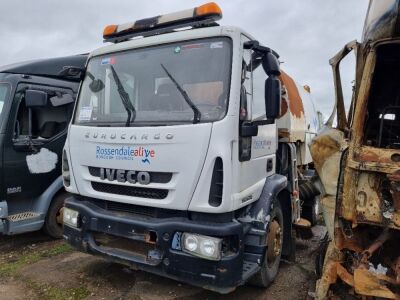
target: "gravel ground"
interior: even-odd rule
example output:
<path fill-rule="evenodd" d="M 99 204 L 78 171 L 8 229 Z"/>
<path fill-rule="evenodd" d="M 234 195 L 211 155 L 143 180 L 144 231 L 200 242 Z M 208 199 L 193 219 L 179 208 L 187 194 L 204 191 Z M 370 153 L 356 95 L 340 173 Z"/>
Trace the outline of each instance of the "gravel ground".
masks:
<path fill-rule="evenodd" d="M 4 300 L 13 299 L 130 299 L 138 300 L 157 299 L 167 300 L 172 299 L 268 299 L 309 299 L 308 295 L 313 292 L 315 284 L 314 262 L 315 252 L 320 238 L 326 230 L 321 226 L 313 227 L 314 237 L 309 241 L 297 240 L 297 257 L 295 263 L 283 261 L 277 279 L 268 289 L 262 289 L 249 286 L 242 286 L 232 293 L 227 295 L 221 295 L 140 271 L 135 271 L 121 265 L 107 262 L 102 259 L 74 251 L 62 241 L 51 240 L 41 233 L 32 233 L 11 237 L 0 236 L 0 299 Z"/>

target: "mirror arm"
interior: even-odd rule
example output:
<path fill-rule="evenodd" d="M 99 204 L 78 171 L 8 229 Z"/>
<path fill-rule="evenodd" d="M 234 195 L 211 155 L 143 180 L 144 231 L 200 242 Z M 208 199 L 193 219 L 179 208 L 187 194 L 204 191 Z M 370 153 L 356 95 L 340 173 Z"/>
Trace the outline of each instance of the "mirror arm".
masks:
<path fill-rule="evenodd" d="M 62 77 L 77 77 L 81 80 L 83 80 L 85 76 L 86 70 L 87 69 L 79 67 L 73 66 L 64 66 L 62 71 L 61 71 L 57 74 Z"/>
<path fill-rule="evenodd" d="M 279 56 L 278 53 L 277 53 L 273 50 L 267 47 L 263 46 L 261 46 L 257 40 L 252 40 L 244 43 L 244 49 L 248 50 L 252 50 L 256 52 L 264 55 L 267 53 L 272 53 L 278 60 Z"/>

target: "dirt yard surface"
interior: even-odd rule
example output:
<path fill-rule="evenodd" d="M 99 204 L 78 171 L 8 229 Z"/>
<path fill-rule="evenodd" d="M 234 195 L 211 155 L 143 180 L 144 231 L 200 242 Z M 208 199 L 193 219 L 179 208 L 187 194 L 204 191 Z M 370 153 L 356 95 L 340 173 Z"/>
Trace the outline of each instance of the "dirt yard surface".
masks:
<path fill-rule="evenodd" d="M 140 271 L 135 271 L 121 265 L 107 262 L 102 259 L 74 251 L 62 241 L 55 241 L 51 240 L 41 233 L 33 233 L 11 237 L 0 236 L 0 300 L 29 299 L 66 299 L 70 300 L 87 299 L 130 299 L 137 300 L 158 299 L 162 300 L 179 299 L 211 299 L 308 299 L 309 292 L 313 292 L 315 283 L 314 260 L 319 239 L 324 233 L 324 229 L 321 225 L 313 228 L 315 237 L 309 241 L 297 240 L 297 263 L 282 262 L 278 277 L 272 286 L 266 290 L 248 286 L 239 287 L 235 292 L 224 296 Z"/>

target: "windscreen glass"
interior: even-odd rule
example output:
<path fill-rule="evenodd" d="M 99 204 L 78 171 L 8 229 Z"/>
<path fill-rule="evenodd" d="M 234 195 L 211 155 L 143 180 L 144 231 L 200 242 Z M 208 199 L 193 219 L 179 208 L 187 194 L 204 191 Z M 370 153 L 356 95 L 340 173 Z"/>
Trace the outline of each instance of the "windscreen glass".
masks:
<path fill-rule="evenodd" d="M 92 58 L 88 65 L 87 73 L 82 85 L 75 116 L 75 124 L 95 126 L 151 126 L 201 122 L 210 122 L 222 119 L 227 111 L 230 80 L 232 46 L 230 38 L 211 38 L 138 49 Z"/>

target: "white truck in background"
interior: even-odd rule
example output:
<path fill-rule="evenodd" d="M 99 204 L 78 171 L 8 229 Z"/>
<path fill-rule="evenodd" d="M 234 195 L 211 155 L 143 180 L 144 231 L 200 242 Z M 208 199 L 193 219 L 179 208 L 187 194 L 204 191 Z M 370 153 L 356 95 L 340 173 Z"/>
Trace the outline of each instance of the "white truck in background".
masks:
<path fill-rule="evenodd" d="M 91 52 L 62 158 L 65 189 L 71 193 L 64 209 L 64 238 L 75 248 L 114 261 L 226 294 L 248 281 L 267 288 L 277 274 L 281 257 L 295 258 L 295 228 L 309 228 L 310 223 L 301 218 L 301 203 L 312 203 L 318 193 L 312 185 L 302 186 L 312 180 L 312 164 L 306 143 L 317 130 L 317 116 L 306 88 L 297 88 L 293 80 L 281 71 L 276 52 L 259 44 L 252 36 L 238 28 L 221 26 L 215 22 L 223 16 L 220 9 L 214 2 L 192 9 L 120 25 L 108 25 L 104 31 L 105 41 L 115 43 Z M 300 194 L 307 195 L 310 199 L 299 199 Z"/>

